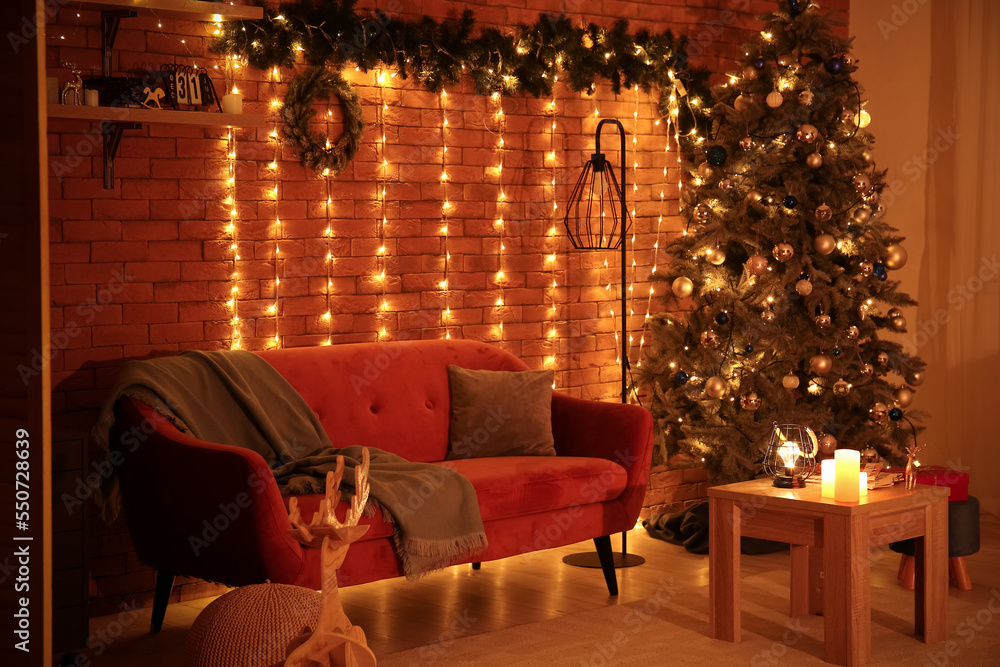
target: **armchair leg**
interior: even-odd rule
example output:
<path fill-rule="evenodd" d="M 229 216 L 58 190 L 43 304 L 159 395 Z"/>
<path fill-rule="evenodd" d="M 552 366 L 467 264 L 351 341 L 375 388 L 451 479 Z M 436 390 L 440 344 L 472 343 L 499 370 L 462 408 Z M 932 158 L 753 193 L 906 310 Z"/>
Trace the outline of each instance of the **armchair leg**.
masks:
<path fill-rule="evenodd" d="M 156 585 L 155 589 L 150 631 L 157 634 L 161 629 L 167 607 L 174 582 L 175 574 L 161 570 L 156 572 Z"/>
<path fill-rule="evenodd" d="M 610 596 L 618 596 L 618 590 L 613 553 L 609 535 L 598 537 L 593 540 L 596 548 Z"/>
<path fill-rule="evenodd" d="M 476 571 L 480 570 L 481 568 L 481 562 L 473 562 L 472 565 L 472 569 Z"/>

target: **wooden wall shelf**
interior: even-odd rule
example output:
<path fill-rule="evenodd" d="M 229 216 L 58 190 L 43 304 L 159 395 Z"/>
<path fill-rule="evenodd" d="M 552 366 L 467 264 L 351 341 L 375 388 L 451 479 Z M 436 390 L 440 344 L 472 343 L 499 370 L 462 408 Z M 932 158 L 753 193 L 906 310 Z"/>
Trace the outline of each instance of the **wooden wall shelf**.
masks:
<path fill-rule="evenodd" d="M 111 10 L 116 9 L 133 10 L 143 14 L 153 14 L 164 17 L 217 22 L 232 20 L 258 20 L 263 18 L 263 11 L 261 7 L 238 5 L 234 5 L 196 0 L 83 0 L 79 2 L 70 2 L 68 6 L 77 6 L 84 9 L 99 10 Z"/>
<path fill-rule="evenodd" d="M 116 123 L 139 123 L 189 125 L 209 127 L 265 127 L 266 117 L 260 114 L 231 114 L 195 111 L 181 111 L 169 109 L 153 109 L 118 107 L 96 107 L 72 105 L 49 104 L 47 112 L 49 118 L 101 121 Z"/>

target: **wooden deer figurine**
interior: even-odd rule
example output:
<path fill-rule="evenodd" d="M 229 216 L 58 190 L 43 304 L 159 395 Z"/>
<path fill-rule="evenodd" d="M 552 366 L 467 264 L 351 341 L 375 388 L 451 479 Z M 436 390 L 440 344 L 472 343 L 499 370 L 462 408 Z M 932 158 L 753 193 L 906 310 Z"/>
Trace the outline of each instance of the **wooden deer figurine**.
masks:
<path fill-rule="evenodd" d="M 916 458 L 917 454 L 923 447 L 915 444 L 905 448 L 907 455 L 907 462 L 905 470 L 905 489 L 913 489 L 916 485 Z"/>
<path fill-rule="evenodd" d="M 292 536 L 306 546 L 320 546 L 323 589 L 319 620 L 315 630 L 307 629 L 289 644 L 283 667 L 376 667 L 376 658 L 367 645 L 365 634 L 360 627 L 352 625 L 343 609 L 338 590 L 337 571 L 344 560 L 351 544 L 367 532 L 368 526 L 357 526 L 369 496 L 368 474 L 370 462 L 369 450 L 364 447 L 362 464 L 355 470 L 355 494 L 351 501 L 351 506 L 343 522 L 338 520 L 335 513 L 340 500 L 339 486 L 344 472 L 344 457 L 338 456 L 336 470 L 327 474 L 325 498 L 309 524 L 303 522 L 296 497 L 289 500 L 289 516 L 293 525 Z"/>

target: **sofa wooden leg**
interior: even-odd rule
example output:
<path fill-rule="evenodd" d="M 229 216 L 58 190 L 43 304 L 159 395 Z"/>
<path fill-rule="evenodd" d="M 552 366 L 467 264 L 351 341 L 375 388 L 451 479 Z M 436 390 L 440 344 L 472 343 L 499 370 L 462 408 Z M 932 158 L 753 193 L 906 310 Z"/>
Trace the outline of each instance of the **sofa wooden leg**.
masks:
<path fill-rule="evenodd" d="M 618 590 L 614 560 L 610 538 L 610 536 L 594 537 L 594 542 L 605 578 L 610 596 L 618 596 Z"/>
<path fill-rule="evenodd" d="M 156 583 L 150 630 L 154 633 L 158 633 L 161 629 L 167 607 L 174 582 L 175 574 L 161 570 L 156 572 Z"/>
<path fill-rule="evenodd" d="M 476 571 L 480 570 L 481 568 L 481 562 L 473 562 L 472 565 L 472 569 Z"/>

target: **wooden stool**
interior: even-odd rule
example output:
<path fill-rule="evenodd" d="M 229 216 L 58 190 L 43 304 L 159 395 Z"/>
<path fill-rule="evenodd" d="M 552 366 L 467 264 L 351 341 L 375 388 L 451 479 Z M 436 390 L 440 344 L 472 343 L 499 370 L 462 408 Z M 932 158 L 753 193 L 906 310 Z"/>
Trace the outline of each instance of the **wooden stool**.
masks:
<path fill-rule="evenodd" d="M 979 524 L 979 500 L 970 495 L 967 500 L 949 502 L 949 577 L 955 580 L 957 588 L 961 590 L 971 590 L 972 586 L 966 563 L 965 556 L 977 553 L 980 547 Z M 913 590 L 915 578 L 914 540 L 905 540 L 889 544 L 892 550 L 902 555 L 897 576 L 906 590 Z"/>

